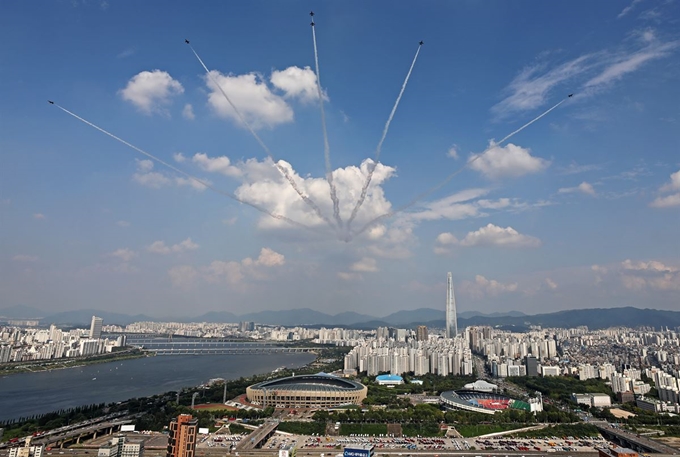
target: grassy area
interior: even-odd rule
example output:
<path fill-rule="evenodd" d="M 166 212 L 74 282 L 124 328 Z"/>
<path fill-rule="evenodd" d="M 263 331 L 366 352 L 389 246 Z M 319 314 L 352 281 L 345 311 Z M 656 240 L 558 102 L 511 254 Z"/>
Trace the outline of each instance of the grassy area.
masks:
<path fill-rule="evenodd" d="M 548 427 L 538 430 L 534 430 L 513 434 L 512 437 L 523 438 L 532 438 L 561 437 L 566 437 L 570 436 L 576 438 L 597 437 L 601 436 L 596 427 L 590 424 L 583 424 L 560 424 Z"/>
<path fill-rule="evenodd" d="M 427 422 L 418 424 L 412 423 L 402 424 L 402 431 L 404 436 L 420 436 L 431 437 L 440 436 L 443 434 L 439 427 L 439 424 L 434 422 Z"/>
<path fill-rule="evenodd" d="M 359 434 L 378 435 L 387 433 L 387 425 L 383 423 L 346 423 L 340 425 L 340 434 L 343 435 Z"/>
<path fill-rule="evenodd" d="M 494 433 L 502 432 L 525 427 L 532 424 L 481 424 L 475 425 L 462 424 L 454 426 L 456 429 L 462 436 L 467 438 Z"/>
<path fill-rule="evenodd" d="M 210 411 L 222 411 L 225 416 L 231 413 L 236 410 L 236 408 L 227 406 L 223 404 L 202 404 L 200 405 L 195 405 L 195 410 Z"/>

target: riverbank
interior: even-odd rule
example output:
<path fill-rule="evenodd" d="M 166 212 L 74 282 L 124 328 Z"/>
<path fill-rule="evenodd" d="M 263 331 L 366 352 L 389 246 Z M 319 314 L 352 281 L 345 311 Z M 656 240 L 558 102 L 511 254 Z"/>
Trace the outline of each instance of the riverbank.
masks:
<path fill-rule="evenodd" d="M 0 365 L 0 376 L 6 376 L 15 374 L 39 372 L 83 367 L 89 365 L 113 362 L 154 356 L 154 354 L 140 350 L 136 348 L 131 348 L 111 353 L 85 357 L 64 358 L 49 360 L 40 360 L 24 362 L 11 362 Z"/>

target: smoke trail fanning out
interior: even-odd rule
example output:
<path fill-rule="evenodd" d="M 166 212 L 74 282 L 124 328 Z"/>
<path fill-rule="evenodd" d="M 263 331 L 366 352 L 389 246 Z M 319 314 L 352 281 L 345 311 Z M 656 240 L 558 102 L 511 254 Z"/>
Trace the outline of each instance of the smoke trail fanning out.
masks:
<path fill-rule="evenodd" d="M 316 82 L 320 108 L 324 143 L 324 152 L 326 173 L 326 177 L 330 190 L 330 195 L 333 205 L 333 215 L 339 230 L 342 226 L 342 221 L 339 212 L 339 200 L 338 200 L 336 188 L 333 182 L 333 177 L 330 156 L 330 148 L 328 138 L 323 100 L 323 95 L 321 89 L 319 65 L 318 53 L 315 29 L 315 22 L 312 21 L 311 26 L 313 39 L 316 74 Z"/>
<path fill-rule="evenodd" d="M 316 229 L 288 218 L 282 215 L 276 214 L 269 211 L 265 208 L 259 205 L 241 199 L 229 192 L 217 188 L 205 181 L 186 172 L 126 141 L 98 126 L 77 115 L 57 104 L 53 103 L 56 107 L 84 123 L 103 133 L 156 162 L 161 164 L 179 174 L 183 175 L 192 180 L 217 193 L 249 206 L 275 219 L 284 221 L 292 225 L 317 232 Z"/>
<path fill-rule="evenodd" d="M 282 174 L 300 197 L 304 201 L 314 210 L 318 217 L 325 221 L 331 228 L 335 229 L 334 225 L 321 211 L 314 201 L 302 192 L 286 168 L 278 164 L 274 159 L 269 149 L 263 141 L 257 134 L 238 109 L 226 93 L 215 79 L 191 44 L 188 41 L 186 42 L 206 72 L 209 78 L 222 94 L 241 121 L 247 128 L 251 134 L 261 146 L 267 155 L 274 163 L 277 168 Z"/>
<path fill-rule="evenodd" d="M 375 154 L 375 161 L 368 165 L 368 172 L 366 180 L 362 188 L 360 196 L 347 222 L 347 230 L 349 233 L 352 224 L 360 208 L 364 202 L 376 167 L 379 161 L 382 147 L 388 132 L 389 128 L 397 109 L 411 75 L 419 54 L 422 45 L 422 41 L 418 47 L 410 67 L 394 105 L 383 130 L 382 136 L 377 146 Z"/>
<path fill-rule="evenodd" d="M 398 213 L 407 209 L 428 196 L 440 189 L 444 186 L 473 163 L 487 153 L 508 140 L 515 135 L 551 112 L 567 100 L 567 97 L 516 130 L 507 135 L 498 142 L 494 143 L 482 152 L 469 159 L 464 165 L 449 175 L 440 183 L 426 191 L 418 195 L 413 199 L 407 203 L 390 212 L 377 217 L 366 224 L 358 231 L 353 235 L 356 236 L 364 232 L 370 227 L 381 220 L 388 218 Z"/>

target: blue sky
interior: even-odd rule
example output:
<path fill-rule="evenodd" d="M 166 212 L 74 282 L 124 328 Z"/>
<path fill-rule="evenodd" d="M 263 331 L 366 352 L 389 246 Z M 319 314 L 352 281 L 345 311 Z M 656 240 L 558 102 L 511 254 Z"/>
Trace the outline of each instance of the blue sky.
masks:
<path fill-rule="evenodd" d="M 678 2 L 439 2 L 244 2 L 240 3 L 112 2 L 74 0 L 44 3 L 40 10 L 22 1 L 1 6 L 0 30 L 0 308 L 22 304 L 53 311 L 90 307 L 163 317 L 194 315 L 210 310 L 247 311 L 307 307 L 327 312 L 355 311 L 381 316 L 400 309 L 443 306 L 446 271 L 454 272 L 459 310 L 545 312 L 572 308 L 625 306 L 676 309 L 680 298 L 680 43 Z M 322 91 L 341 227 L 334 218 L 324 161 L 324 148 L 309 10 L 315 11 Z M 259 207 L 254 209 L 155 162 L 47 103 L 48 99 L 225 193 Z M 425 41 L 386 137 L 378 165 L 373 162 L 377 144 L 421 39 Z M 348 231 L 347 222 L 371 168 L 375 169 L 365 201 Z M 223 88 L 250 127 L 271 151 L 272 161 L 215 85 Z M 564 100 L 558 107 L 501 145 L 494 143 Z M 328 220 L 324 221 L 290 186 L 286 174 Z M 208 76 L 183 39 L 188 38 L 211 72 Z M 426 193 L 480 154 L 469 166 L 435 191 Z M 295 224 L 265 214 L 284 216 Z"/>

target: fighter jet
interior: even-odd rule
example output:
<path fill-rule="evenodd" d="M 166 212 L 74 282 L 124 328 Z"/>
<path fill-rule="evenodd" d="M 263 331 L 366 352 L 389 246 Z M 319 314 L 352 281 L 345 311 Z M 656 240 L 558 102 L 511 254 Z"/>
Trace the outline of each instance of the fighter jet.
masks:
<path fill-rule="evenodd" d="M 309 15 L 313 17 L 314 16 L 314 12 L 312 11 L 311 10 L 309 14 L 311 14 Z"/>
<path fill-rule="evenodd" d="M 424 41 L 420 41 L 419 44 L 420 45 L 422 46 L 424 43 Z"/>
<path fill-rule="evenodd" d="M 188 44 L 190 44 L 190 41 L 187 39 L 185 39 L 185 43 Z"/>
<path fill-rule="evenodd" d="M 54 102 L 50 100 L 47 101 L 51 104 L 54 104 Z"/>
<path fill-rule="evenodd" d="M 570 98 L 575 94 L 571 93 L 573 94 L 569 94 L 568 97 Z"/>

